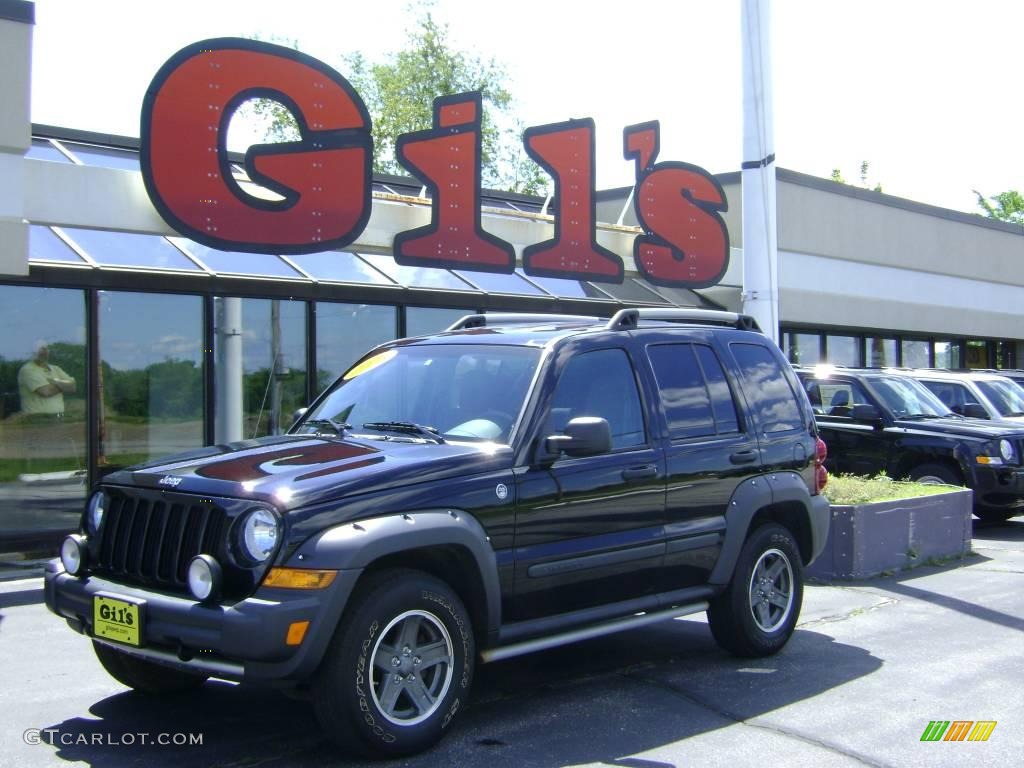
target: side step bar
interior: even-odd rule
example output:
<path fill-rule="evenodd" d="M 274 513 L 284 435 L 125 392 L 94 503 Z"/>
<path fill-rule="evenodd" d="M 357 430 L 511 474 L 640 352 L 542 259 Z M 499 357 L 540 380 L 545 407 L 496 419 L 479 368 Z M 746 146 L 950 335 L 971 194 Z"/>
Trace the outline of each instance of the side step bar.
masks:
<path fill-rule="evenodd" d="M 619 619 L 543 637 L 485 650 L 480 653 L 481 662 L 487 663 L 573 643 L 580 641 L 627 630 L 707 610 L 709 606 L 708 601 L 700 601 L 652 613 L 643 613 Z"/>

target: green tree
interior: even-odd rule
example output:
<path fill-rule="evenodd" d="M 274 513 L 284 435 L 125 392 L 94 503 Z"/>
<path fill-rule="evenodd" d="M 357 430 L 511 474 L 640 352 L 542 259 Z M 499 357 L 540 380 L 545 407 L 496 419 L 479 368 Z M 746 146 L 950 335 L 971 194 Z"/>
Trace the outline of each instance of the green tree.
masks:
<path fill-rule="evenodd" d="M 1024 225 L 1024 195 L 1015 190 L 1009 190 L 987 198 L 976 190 L 971 190 L 976 194 L 978 204 L 985 212 L 988 217 L 1002 221 Z"/>
<path fill-rule="evenodd" d="M 346 76 L 366 103 L 373 124 L 374 172 L 407 175 L 408 171 L 398 161 L 394 152 L 398 135 L 432 127 L 434 97 L 480 90 L 482 94 L 484 113 L 482 117 L 482 182 L 485 187 L 529 194 L 537 194 L 546 188 L 548 176 L 527 156 L 522 144 L 523 123 L 515 117 L 516 103 L 506 84 L 508 77 L 504 67 L 493 59 L 483 60 L 453 48 L 449 40 L 447 24 L 438 24 L 430 10 L 432 3 L 428 2 L 409 10 L 417 14 L 401 50 L 389 54 L 384 61 L 371 63 L 359 52 L 343 57 Z M 254 102 L 253 111 L 266 122 L 266 140 L 289 141 L 299 137 L 295 119 L 280 103 L 264 101 Z"/>
<path fill-rule="evenodd" d="M 869 163 L 866 159 L 860 162 L 859 170 L 860 186 L 866 189 L 870 189 L 876 192 L 882 192 L 883 188 L 881 184 L 876 182 L 872 187 L 868 181 L 869 171 Z M 837 183 L 848 184 L 839 168 L 832 168 L 830 179 Z"/>

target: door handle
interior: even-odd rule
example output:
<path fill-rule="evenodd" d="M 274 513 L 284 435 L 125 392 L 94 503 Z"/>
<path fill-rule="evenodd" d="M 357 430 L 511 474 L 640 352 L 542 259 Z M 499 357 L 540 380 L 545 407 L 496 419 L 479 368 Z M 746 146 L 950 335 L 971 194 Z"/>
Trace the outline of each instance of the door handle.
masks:
<path fill-rule="evenodd" d="M 658 473 L 657 466 L 652 464 L 637 467 L 629 468 L 622 471 L 622 478 L 626 481 L 632 481 L 656 477 Z"/>
<path fill-rule="evenodd" d="M 758 451 L 750 449 L 736 452 L 730 455 L 730 461 L 734 464 L 741 464 L 750 463 L 756 461 L 758 457 Z"/>

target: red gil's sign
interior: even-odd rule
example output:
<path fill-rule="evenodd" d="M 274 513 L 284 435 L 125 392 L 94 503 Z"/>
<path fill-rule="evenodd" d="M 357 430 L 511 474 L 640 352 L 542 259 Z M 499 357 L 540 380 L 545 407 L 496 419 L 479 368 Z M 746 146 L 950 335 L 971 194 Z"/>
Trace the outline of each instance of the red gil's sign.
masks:
<path fill-rule="evenodd" d="M 182 234 L 213 248 L 257 253 L 302 254 L 346 247 L 358 238 L 370 218 L 373 147 L 370 116 L 360 96 L 344 77 L 319 60 L 287 48 L 250 40 L 222 38 L 198 42 L 179 51 L 157 73 L 144 99 L 141 129 L 142 174 L 149 196 L 167 224 Z M 432 213 L 430 224 L 394 235 L 393 258 L 402 265 L 511 273 L 515 267 L 515 247 L 481 227 L 481 93 L 473 92 L 434 99 L 432 128 L 399 136 L 396 149 L 398 159 L 431 189 Z M 701 168 L 681 162 L 658 162 L 659 124 L 655 121 L 624 128 L 623 156 L 636 164 L 634 207 L 643 232 L 633 243 L 637 270 L 650 281 L 663 286 L 700 287 L 717 284 L 728 266 L 729 238 L 721 213 L 728 205 L 718 180 Z M 554 237 L 523 249 L 525 274 L 616 283 L 623 281 L 623 260 L 596 242 L 594 121 L 584 119 L 528 128 L 523 139 L 527 153 L 555 180 Z M 255 145 L 245 153 L 245 167 L 250 178 L 284 198 L 271 201 L 248 194 L 232 177 L 226 146 L 227 129 L 234 112 L 246 101 L 262 96 L 283 103 L 297 120 L 301 137 L 297 142 Z"/>

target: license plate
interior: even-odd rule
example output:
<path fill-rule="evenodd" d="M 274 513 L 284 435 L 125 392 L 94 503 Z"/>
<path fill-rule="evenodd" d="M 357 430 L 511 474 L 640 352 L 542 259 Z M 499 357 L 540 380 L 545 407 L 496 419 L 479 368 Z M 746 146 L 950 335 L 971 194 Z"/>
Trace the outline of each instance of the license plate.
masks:
<path fill-rule="evenodd" d="M 134 646 L 141 646 L 142 603 L 128 601 L 128 600 L 97 595 L 94 599 L 94 636 Z"/>

